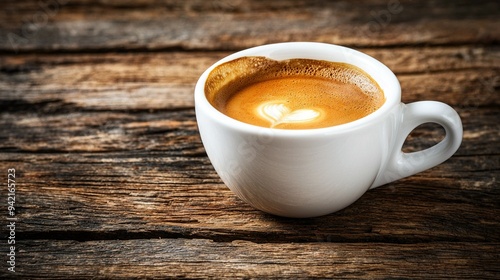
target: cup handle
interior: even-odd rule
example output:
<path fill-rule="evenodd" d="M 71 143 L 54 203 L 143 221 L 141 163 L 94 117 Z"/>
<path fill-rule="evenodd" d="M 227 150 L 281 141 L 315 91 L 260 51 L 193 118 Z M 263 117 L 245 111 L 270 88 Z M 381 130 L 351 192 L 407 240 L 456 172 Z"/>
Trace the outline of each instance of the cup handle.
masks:
<path fill-rule="evenodd" d="M 396 134 L 396 138 L 392 154 L 388 158 L 386 167 L 380 171 L 378 177 L 369 189 L 372 189 L 431 168 L 443 162 L 452 156 L 456 152 L 460 145 L 462 140 L 463 130 L 461 120 L 457 112 L 448 105 L 441 102 L 433 101 L 420 101 L 405 105 L 403 103 L 403 112 L 399 130 Z M 431 147 L 418 152 L 406 153 L 402 152 L 402 147 L 408 135 L 419 125 L 430 122 L 440 124 L 445 130 L 445 138 L 437 144 Z"/>

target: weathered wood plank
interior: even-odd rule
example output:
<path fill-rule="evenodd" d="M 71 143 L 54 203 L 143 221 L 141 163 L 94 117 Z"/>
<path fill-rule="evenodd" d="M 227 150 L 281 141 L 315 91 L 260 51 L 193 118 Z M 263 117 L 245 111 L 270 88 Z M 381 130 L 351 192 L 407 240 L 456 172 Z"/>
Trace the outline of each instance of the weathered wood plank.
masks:
<path fill-rule="evenodd" d="M 151 53 L 145 52 L 89 54 L 44 54 L 0 55 L 1 73 L 9 74 L 24 73 L 39 71 L 47 67 L 69 67 L 65 69 L 69 71 L 71 66 L 78 65 L 84 66 L 82 70 L 88 72 L 88 67 L 94 66 L 95 71 L 113 70 L 112 72 L 120 71 L 124 77 L 123 81 L 129 81 L 132 74 L 142 73 L 147 74 L 144 78 L 148 81 L 168 81 L 170 77 L 183 78 L 178 72 L 182 71 L 189 74 L 189 78 L 195 72 L 199 72 L 196 77 L 215 61 L 232 53 L 225 51 L 203 52 L 185 52 L 173 51 L 171 52 L 157 52 Z M 487 46 L 459 46 L 439 47 L 413 46 L 397 48 L 355 48 L 377 58 L 398 74 L 429 73 L 450 70 L 481 69 L 486 68 L 497 68 L 500 61 L 500 47 L 493 45 Z M 167 76 L 162 72 L 168 72 Z M 174 67 L 177 72 L 172 71 Z"/>
<path fill-rule="evenodd" d="M 90 153 L 95 152 L 142 151 L 158 151 L 165 152 L 164 156 L 198 156 L 204 153 L 199 136 L 195 116 L 193 109 L 160 111 L 120 112 L 81 111 L 46 114 L 41 110 L 30 108 L 36 112 L 16 112 L 0 113 L 0 127 L 3 131 L 0 135 L 0 152 L 32 152 L 36 153 L 51 152 L 65 153 L 72 152 Z M 456 107 L 461 116 L 464 129 L 463 144 L 456 154 L 465 156 L 478 155 L 497 155 L 500 141 L 500 112 L 497 107 L 462 108 Z M 432 146 L 441 140 L 444 134 L 438 126 L 423 126 L 418 128 L 411 134 L 405 147 L 405 151 L 409 152 Z M 56 101 L 52 106 L 60 106 Z"/>
<path fill-rule="evenodd" d="M 259 244 L 243 241 L 236 241 L 229 243 L 195 239 L 140 239 L 138 240 L 113 240 L 84 242 L 43 240 L 23 241 L 18 243 L 19 252 L 16 261 L 16 276 L 33 279 L 68 279 L 110 278 L 117 279 L 144 278 L 235 278 L 284 279 L 322 278 L 365 279 L 391 278 L 458 279 L 497 279 L 500 272 L 500 266 L 498 260 L 500 256 L 500 243 L 433 243 L 411 244 L 363 243 L 298 243 Z M 4 269 L 1 274 L 7 275 Z"/>
<path fill-rule="evenodd" d="M 263 1 L 175 1 L 159 2 L 155 1 L 125 2 L 121 4 L 104 3 L 100 1 L 78 1 L 54 0 L 52 6 L 35 1 L 7 1 L 0 15 L 0 50 L 4 52 L 35 51 L 70 51 L 159 49 L 174 48 L 215 50 L 226 49 L 238 49 L 277 41 L 320 41 L 355 46 L 390 46 L 424 44 L 430 45 L 485 44 L 498 42 L 500 38 L 498 26 L 499 1 L 463 1 L 458 4 L 451 2 L 438 2 L 388 1 L 384 0 L 355 2 L 347 1 Z"/>
<path fill-rule="evenodd" d="M 42 152 L 52 151 L 57 152 L 95 152 L 157 150 L 168 151 L 175 154 L 187 156 L 205 153 L 201 149 L 200 142 L 193 109 L 173 111 L 129 113 L 115 112 L 81 112 L 53 114 L 46 115 L 38 114 L 3 113 L 0 122 L 1 127 L 8 128 L 0 137 L 3 141 L 0 146 L 4 150 Z"/>
<path fill-rule="evenodd" d="M 401 242 L 406 243 L 440 241 L 499 241 L 500 216 L 498 205 L 499 190 L 496 188 L 500 166 L 500 156 L 454 157 L 444 164 L 420 174 L 369 192 L 353 205 L 337 213 L 314 219 L 297 220 L 274 217 L 255 210 L 238 199 L 220 181 L 206 157 L 164 156 L 163 152 L 129 152 L 84 154 L 80 153 L 42 154 L 0 154 L 0 169 L 15 168 L 18 175 L 17 184 L 17 207 L 19 238 L 53 238 L 83 240 L 129 238 L 135 236 L 142 238 L 166 238 L 179 236 L 225 240 L 243 239 L 258 242 L 348 241 L 355 242 Z"/>
<path fill-rule="evenodd" d="M 193 95 L 194 85 L 203 71 L 216 61 L 229 53 L 174 53 L 99 54 L 85 55 L 42 55 L 0 56 L 0 103 L 4 110 L 16 111 L 25 110 L 40 110 L 47 113 L 60 111 L 71 112 L 82 110 L 159 110 L 173 108 L 189 108 L 193 106 Z M 497 97 L 500 86 L 500 49 L 496 47 L 451 47 L 447 48 L 403 48 L 387 50 L 361 49 L 386 64 L 398 75 L 402 85 L 404 103 L 425 99 L 440 100 L 455 106 L 466 107 L 491 106 L 500 104 Z"/>

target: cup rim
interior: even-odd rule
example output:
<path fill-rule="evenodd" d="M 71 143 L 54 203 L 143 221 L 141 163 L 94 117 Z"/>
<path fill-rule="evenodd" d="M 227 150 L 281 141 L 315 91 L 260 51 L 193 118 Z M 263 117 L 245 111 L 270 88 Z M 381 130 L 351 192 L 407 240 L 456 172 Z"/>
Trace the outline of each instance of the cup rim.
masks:
<path fill-rule="evenodd" d="M 196 114 L 198 118 L 198 110 L 202 110 L 206 111 L 208 116 L 212 118 L 216 121 L 234 129 L 250 133 L 263 133 L 267 132 L 271 133 L 275 136 L 279 135 L 290 136 L 303 136 L 321 134 L 333 134 L 345 132 L 367 125 L 387 114 L 394 106 L 400 104 L 401 100 L 401 90 L 399 82 L 396 76 L 386 65 L 374 58 L 362 52 L 346 47 L 333 44 L 314 42 L 284 42 L 262 45 L 249 48 L 231 54 L 217 61 L 204 71 L 196 83 L 194 97 Z M 384 92 L 386 100 L 382 106 L 374 112 L 359 119 L 346 123 L 329 127 L 302 129 L 292 129 L 270 128 L 249 124 L 232 118 L 222 113 L 210 104 L 205 94 L 205 83 L 210 72 L 216 67 L 221 64 L 244 56 L 263 56 L 272 58 L 278 60 L 296 58 L 314 59 L 348 63 L 356 66 L 362 69 L 366 72 L 377 82 Z M 331 59 L 327 57 L 319 58 L 322 55 L 309 49 L 320 50 L 323 52 L 333 52 L 345 59 Z M 311 52 L 307 55 L 291 55 L 291 53 L 304 52 Z M 383 77 L 383 82 L 380 81 L 382 75 Z M 283 57 L 280 59 L 276 59 L 276 57 Z"/>

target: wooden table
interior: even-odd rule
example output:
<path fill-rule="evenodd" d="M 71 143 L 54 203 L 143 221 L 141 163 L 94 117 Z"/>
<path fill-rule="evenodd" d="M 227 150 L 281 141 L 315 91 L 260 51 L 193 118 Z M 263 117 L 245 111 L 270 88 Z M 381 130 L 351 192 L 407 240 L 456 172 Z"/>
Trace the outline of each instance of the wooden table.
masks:
<path fill-rule="evenodd" d="M 0 163 L 1 262 L 0 278 L 49 278 L 53 279 L 203 277 L 219 278 L 500 278 L 500 124 L 499 96 L 500 82 L 500 1 L 407 1 L 385 0 L 363 1 L 186 1 L 2 0 L 0 15 Z M 370 54 L 390 67 L 401 81 L 404 102 L 439 100 L 452 105 L 462 117 L 464 129 L 463 145 L 451 159 L 432 169 L 366 193 L 358 202 L 339 212 L 315 219 L 287 219 L 265 214 L 248 206 L 227 189 L 215 172 L 200 141 L 193 106 L 193 88 L 200 74 L 216 60 L 243 48 L 282 41 L 315 41 L 346 45 Z M 404 149 L 409 152 L 431 146 L 443 137 L 442 129 L 434 125 L 422 125 L 411 134 Z M 7 189 L 9 169 L 15 169 L 15 189 Z M 15 272 L 8 271 L 14 256 Z"/>

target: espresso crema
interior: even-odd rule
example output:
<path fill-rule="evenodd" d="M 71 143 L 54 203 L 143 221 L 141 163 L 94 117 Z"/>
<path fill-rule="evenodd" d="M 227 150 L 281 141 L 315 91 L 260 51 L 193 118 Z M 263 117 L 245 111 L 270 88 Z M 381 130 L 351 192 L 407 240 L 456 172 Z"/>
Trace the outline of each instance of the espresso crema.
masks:
<path fill-rule="evenodd" d="M 205 85 L 205 93 L 209 101 L 217 110 L 234 119 L 247 123 L 263 127 L 285 129 L 307 129 L 328 127 L 351 122 L 366 116 L 380 108 L 385 101 L 384 93 L 378 85 L 369 75 L 359 68 L 349 64 L 307 59 L 294 59 L 278 61 L 262 57 L 243 57 L 217 66 L 210 74 Z"/>

